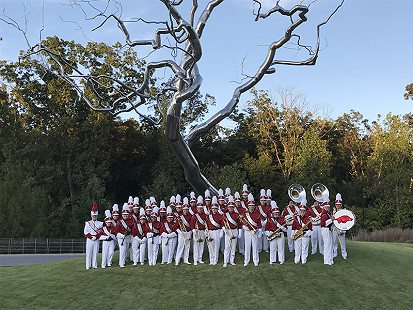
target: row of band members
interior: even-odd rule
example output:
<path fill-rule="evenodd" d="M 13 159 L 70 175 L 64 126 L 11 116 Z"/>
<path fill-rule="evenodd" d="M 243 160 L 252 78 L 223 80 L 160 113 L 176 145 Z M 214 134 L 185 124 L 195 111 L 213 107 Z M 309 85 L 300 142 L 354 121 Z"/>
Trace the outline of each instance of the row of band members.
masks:
<path fill-rule="evenodd" d="M 330 211 L 330 204 L 327 198 L 320 206 L 318 200 L 307 209 L 305 197 L 298 207 L 290 200 L 288 206 L 284 208 L 281 214 L 277 205 L 271 198 L 271 190 L 261 190 L 260 203 L 256 205 L 253 197 L 244 185 L 242 199 L 237 191 L 234 196 L 227 192 L 225 196 L 220 189 L 218 197 L 211 197 L 207 189 L 204 196 L 195 197 L 195 193 L 191 192 L 190 199 L 184 197 L 182 202 L 179 194 L 172 197 L 168 206 L 162 200 L 159 209 L 154 196 L 146 200 L 144 208 L 139 206 L 139 198 L 129 197 L 128 203 L 124 204 L 120 215 L 118 205 L 114 204 L 112 212 L 106 209 L 104 222 L 97 221 L 98 212 L 96 203 L 92 206 L 91 219 L 85 223 L 84 233 L 86 238 L 86 269 L 97 268 L 97 257 L 100 241 L 102 241 L 102 260 L 101 267 L 111 266 L 116 243 L 119 248 L 119 266 L 124 267 L 128 255 L 135 266 L 148 260 L 149 265 L 155 265 L 158 259 L 159 246 L 162 246 L 161 264 L 174 262 L 177 266 L 181 260 L 190 265 L 189 258 L 192 252 L 194 265 L 203 264 L 202 260 L 204 249 L 208 252 L 210 265 L 217 265 L 220 248 L 224 255 L 223 266 L 234 265 L 236 252 L 244 255 L 244 266 L 248 265 L 252 256 L 253 263 L 258 267 L 259 261 L 259 252 L 263 250 L 269 253 L 270 264 L 284 262 L 285 232 L 289 251 L 295 251 L 294 263 L 306 264 L 311 237 L 311 254 L 320 253 L 324 256 L 324 264 L 333 265 L 339 242 L 343 259 L 347 258 L 345 243 L 345 232 L 333 227 L 334 213 L 342 207 L 341 195 L 337 194 L 334 207 Z"/>

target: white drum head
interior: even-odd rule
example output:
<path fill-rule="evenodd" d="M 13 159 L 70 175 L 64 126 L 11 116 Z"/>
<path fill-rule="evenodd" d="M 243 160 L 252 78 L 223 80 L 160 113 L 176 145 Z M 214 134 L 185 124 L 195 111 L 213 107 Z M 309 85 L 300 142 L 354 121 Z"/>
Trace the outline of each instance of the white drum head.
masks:
<path fill-rule="evenodd" d="M 334 224 L 338 229 L 346 231 L 350 229 L 355 223 L 356 218 L 353 212 L 349 210 L 344 209 L 337 211 L 334 215 Z"/>

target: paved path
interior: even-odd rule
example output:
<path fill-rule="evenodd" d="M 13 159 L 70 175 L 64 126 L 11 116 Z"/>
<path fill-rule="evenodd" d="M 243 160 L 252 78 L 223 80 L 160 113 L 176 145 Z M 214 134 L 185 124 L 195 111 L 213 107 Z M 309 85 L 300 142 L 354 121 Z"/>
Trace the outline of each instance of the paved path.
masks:
<path fill-rule="evenodd" d="M 56 261 L 64 260 L 81 257 L 85 257 L 85 253 L 77 253 L 75 254 L 10 254 L 0 255 L 0 267 L 5 266 L 13 266 L 28 265 L 37 264 Z"/>

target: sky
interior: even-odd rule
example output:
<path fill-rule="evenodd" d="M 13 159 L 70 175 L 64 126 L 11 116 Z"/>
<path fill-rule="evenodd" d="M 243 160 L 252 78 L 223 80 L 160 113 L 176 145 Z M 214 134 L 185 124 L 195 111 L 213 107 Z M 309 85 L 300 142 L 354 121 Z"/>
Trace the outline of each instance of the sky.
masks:
<path fill-rule="evenodd" d="M 312 108 L 322 116 L 328 116 L 334 119 L 353 110 L 361 112 L 370 121 L 376 120 L 378 114 L 384 116 L 388 113 L 401 114 L 413 112 L 413 100 L 404 101 L 405 86 L 413 82 L 413 39 L 411 33 L 413 0 L 345 0 L 343 5 L 327 24 L 321 28 L 321 50 L 315 66 L 275 66 L 276 74 L 266 75 L 256 88 L 266 90 L 277 100 L 277 88 L 293 87 L 295 92 L 303 94 Z M 225 0 L 213 13 L 208 22 L 201 39 L 203 55 L 199 63 L 200 72 L 203 77 L 201 92 L 215 96 L 218 105 L 210 109 L 212 113 L 225 106 L 232 96 L 233 90 L 242 82 L 243 74 L 253 75 L 265 57 L 268 45 L 282 37 L 289 20 L 279 14 L 255 23 L 252 12 L 258 8 L 249 0 Z M 89 19 L 95 15 L 92 8 L 83 5 L 83 12 L 78 6 L 68 6 L 69 0 L 0 0 L 0 18 L 11 17 L 23 28 L 27 28 L 27 37 L 31 45 L 50 35 L 57 35 L 66 40 L 74 40 L 83 44 L 91 40 L 112 44 L 117 41 L 124 42 L 124 38 L 114 21 L 110 21 L 96 31 L 90 31 L 102 22 L 102 18 Z M 122 18 L 129 20 L 139 17 L 149 20 L 163 21 L 169 19 L 160 1 L 148 0 L 122 0 Z M 315 26 L 326 19 L 340 1 L 336 0 L 320 0 L 311 5 L 307 22 L 297 30 L 304 44 L 315 46 L 316 38 Z M 16 61 L 20 50 L 27 48 L 24 36 L 10 25 L 0 21 L 0 60 Z M 127 24 L 133 39 L 152 39 L 155 25 L 134 22 Z M 277 52 L 277 59 L 297 61 L 309 58 L 308 54 L 297 50 L 295 44 L 290 44 Z M 144 47 L 136 51 L 150 61 L 173 57 L 170 50 L 162 50 L 152 53 L 150 48 Z M 241 98 L 238 108 L 243 109 L 251 95 L 246 93 Z M 183 0 L 183 16 L 188 16 L 190 0 Z M 300 1 L 282 0 L 278 3 L 287 8 Z M 264 0 L 263 10 L 273 6 L 276 1 Z M 96 7 L 105 5 L 107 1 L 93 2 Z M 160 77 L 166 76 L 168 72 L 162 70 L 156 73 Z M 206 1 L 198 0 L 200 12 Z M 115 9 L 114 5 L 108 9 Z"/>

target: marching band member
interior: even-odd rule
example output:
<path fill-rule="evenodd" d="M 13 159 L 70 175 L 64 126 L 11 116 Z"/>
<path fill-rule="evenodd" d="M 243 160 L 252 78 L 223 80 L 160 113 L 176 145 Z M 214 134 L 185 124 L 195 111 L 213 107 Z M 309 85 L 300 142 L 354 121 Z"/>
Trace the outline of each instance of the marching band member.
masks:
<path fill-rule="evenodd" d="M 241 215 L 243 215 L 245 213 L 246 209 L 242 206 L 240 197 L 239 192 L 235 192 L 234 194 L 235 208 L 234 207 L 235 212 L 237 212 Z M 244 251 L 245 246 L 245 242 L 244 235 L 241 230 L 241 232 L 238 236 L 239 241 L 238 242 L 238 251 L 240 254 L 244 254 L 245 250 Z"/>
<path fill-rule="evenodd" d="M 122 210 L 122 219 L 119 220 L 115 228 L 114 234 L 116 235 L 118 243 L 119 249 L 119 267 L 125 267 L 125 263 L 127 256 L 129 248 L 130 238 L 133 224 L 133 220 L 129 214 L 129 208 L 127 203 L 124 203 Z"/>
<path fill-rule="evenodd" d="M 115 227 L 119 219 L 119 209 L 118 204 L 114 204 L 112 208 L 112 223 L 114 227 Z"/>
<path fill-rule="evenodd" d="M 103 222 L 97 220 L 98 212 L 96 203 L 94 203 L 92 207 L 91 214 L 91 220 L 86 222 L 84 228 L 84 234 L 86 238 L 86 269 L 88 270 L 92 265 L 92 268 L 97 268 L 97 256 L 99 249 L 99 236 L 98 234 L 100 229 L 103 225 Z"/>
<path fill-rule="evenodd" d="M 316 254 L 317 252 L 317 243 L 318 245 L 319 251 L 322 255 L 323 253 L 323 245 L 321 233 L 320 219 L 322 211 L 322 209 L 319 205 L 319 202 L 315 200 L 313 206 L 307 209 L 306 216 L 309 217 L 312 222 L 312 226 L 313 230 L 311 236 L 311 244 L 312 250 L 311 254 Z"/>
<path fill-rule="evenodd" d="M 139 211 L 140 213 L 139 198 L 137 197 L 135 197 L 133 202 L 132 211 L 133 209 L 132 217 L 135 223 L 139 221 Z"/>
<path fill-rule="evenodd" d="M 209 189 L 205 190 L 204 201 L 205 201 L 205 205 L 204 212 L 207 214 L 209 214 L 211 207 L 211 195 L 209 190 L 207 190 Z"/>
<path fill-rule="evenodd" d="M 284 248 L 285 248 L 284 234 L 287 230 L 286 225 L 284 218 L 279 216 L 279 209 L 275 201 L 271 201 L 271 206 L 272 216 L 269 215 L 266 228 L 266 236 L 269 238 L 273 238 L 269 242 L 269 252 L 270 254 L 269 263 L 272 264 L 277 262 L 277 252 L 278 254 L 278 259 L 281 265 L 285 260 Z"/>
<path fill-rule="evenodd" d="M 173 213 L 175 218 L 176 218 L 182 214 L 182 208 L 181 195 L 179 194 L 176 195 L 175 209 Z"/>
<path fill-rule="evenodd" d="M 141 207 L 138 221 L 134 223 L 132 230 L 132 238 L 133 260 L 133 265 L 137 265 L 140 262 L 142 266 L 145 260 L 146 250 L 147 239 L 146 234 L 150 231 L 147 222 L 144 209 Z"/>
<path fill-rule="evenodd" d="M 128 201 L 128 209 L 130 216 L 131 217 L 133 213 L 133 197 L 131 196 L 129 196 Z"/>
<path fill-rule="evenodd" d="M 284 208 L 282 213 L 282 217 L 284 217 L 287 222 L 287 233 L 288 247 L 290 252 L 293 252 L 294 248 L 294 244 L 292 238 L 291 239 L 292 233 L 292 225 L 294 217 L 295 216 L 299 214 L 299 210 L 297 206 L 295 206 L 292 200 L 291 201 L 290 199 L 289 204 L 286 208 Z"/>
<path fill-rule="evenodd" d="M 219 189 L 218 196 L 218 213 L 221 215 L 223 215 L 226 210 L 226 202 L 224 194 L 222 189 Z M 223 235 L 221 234 L 220 240 L 220 244 L 221 252 L 224 253 L 225 244 L 225 240 Z M 227 189 L 229 189 L 228 187 Z"/>
<path fill-rule="evenodd" d="M 248 210 L 243 217 L 245 221 L 243 226 L 245 238 L 245 245 L 244 266 L 247 266 L 250 260 L 251 250 L 253 255 L 253 261 L 256 267 L 259 263 L 258 238 L 262 236 L 261 223 L 261 215 L 259 211 L 255 207 L 254 199 L 251 193 L 248 196 Z"/>
<path fill-rule="evenodd" d="M 183 254 L 183 262 L 190 265 L 189 259 L 189 255 L 191 240 L 192 233 L 190 224 L 192 215 L 189 212 L 188 198 L 184 196 L 183 201 L 183 209 L 182 213 L 177 218 L 175 223 L 176 227 L 176 231 L 178 235 L 178 243 L 175 258 L 175 264 L 178 265 Z"/>
<path fill-rule="evenodd" d="M 207 216 L 206 221 L 209 234 L 211 238 L 209 241 L 210 245 L 209 247 L 209 251 L 210 265 L 216 265 L 218 262 L 220 243 L 221 234 L 223 233 L 221 229 L 221 224 L 222 216 L 218 212 L 218 205 L 216 202 L 211 204 L 211 213 Z"/>
<path fill-rule="evenodd" d="M 309 217 L 305 216 L 306 212 L 306 198 L 304 197 L 300 205 L 299 211 L 299 215 L 295 217 L 292 226 L 292 233 L 293 235 L 302 228 L 303 234 L 294 240 L 295 258 L 294 260 L 297 265 L 300 261 L 300 257 L 303 265 L 307 262 L 309 242 L 309 238 L 312 232 L 312 226 L 311 221 Z"/>
<path fill-rule="evenodd" d="M 272 194 L 271 189 L 267 189 L 266 194 L 266 203 L 269 208 L 269 209 L 271 213 L 272 203 Z"/>
<path fill-rule="evenodd" d="M 150 222 L 151 218 L 152 208 L 151 204 L 150 199 L 146 199 L 145 204 L 145 215 L 148 223 Z"/>
<path fill-rule="evenodd" d="M 245 210 L 248 210 L 248 196 L 249 194 L 247 184 L 245 184 L 243 185 L 242 196 L 241 205 L 243 206 Z"/>
<path fill-rule="evenodd" d="M 225 204 L 227 204 L 229 200 L 229 196 L 231 195 L 231 190 L 228 186 L 225 190 Z"/>
<path fill-rule="evenodd" d="M 235 253 L 238 235 L 241 234 L 241 226 L 239 218 L 240 214 L 234 211 L 234 198 L 229 194 L 228 200 L 227 209 L 222 218 L 221 226 L 224 233 L 225 242 L 224 255 L 224 262 L 223 267 L 226 267 L 229 263 L 232 265 L 236 265 L 234 259 L 235 261 Z"/>
<path fill-rule="evenodd" d="M 113 256 L 115 248 L 115 241 L 116 237 L 114 233 L 115 229 L 115 226 L 113 226 L 113 222 L 110 210 L 106 210 L 105 213 L 105 221 L 104 219 L 105 225 L 100 229 L 99 236 L 99 240 L 102 240 L 102 258 L 101 267 L 104 268 L 107 266 L 110 267 L 112 263 Z"/>
<path fill-rule="evenodd" d="M 176 244 L 177 235 L 176 233 L 176 229 L 174 221 L 174 216 L 172 212 L 172 209 L 169 205 L 167 208 L 166 220 L 162 223 L 160 231 L 160 235 L 162 244 L 162 260 L 161 264 L 167 263 L 168 264 L 172 263 L 174 255 L 174 251 Z"/>
<path fill-rule="evenodd" d="M 206 218 L 207 216 L 204 212 L 203 200 L 202 196 L 198 196 L 197 203 L 197 213 L 194 214 L 191 219 L 191 227 L 193 235 L 193 253 L 194 265 L 201 263 L 203 264 L 202 258 L 204 249 L 205 233 Z"/>
<path fill-rule="evenodd" d="M 162 200 L 160 203 L 159 213 L 160 215 L 160 222 L 163 223 L 166 221 L 167 212 L 167 208 L 165 206 L 165 202 Z M 171 202 L 170 205 L 168 206 L 171 206 Z"/>
<path fill-rule="evenodd" d="M 337 257 L 338 242 L 339 244 L 340 242 L 341 253 L 343 258 L 346 259 L 347 257 L 346 247 L 345 240 L 345 231 L 340 230 L 335 227 L 333 223 L 333 230 L 334 230 L 332 234 L 333 240 L 333 257 Z M 335 205 L 335 210 L 333 210 L 333 214 L 335 215 L 335 213 L 341 209 L 342 209 L 342 198 L 340 193 L 339 192 L 336 196 Z M 339 238 L 339 242 L 338 241 Z"/>
<path fill-rule="evenodd" d="M 197 212 L 197 208 L 196 206 L 197 202 L 196 197 L 194 192 L 191 192 L 190 195 L 190 201 L 189 212 L 192 216 L 193 215 Z"/>
<path fill-rule="evenodd" d="M 321 236 L 322 234 L 324 249 L 323 247 L 324 264 L 331 265 L 333 264 L 333 252 L 332 237 L 331 226 L 335 217 L 330 215 L 330 207 L 328 195 L 324 195 L 323 198 L 324 202 L 322 204 L 323 210 L 321 214 Z"/>
<path fill-rule="evenodd" d="M 266 191 L 263 189 L 261 189 L 260 194 L 260 205 L 258 205 L 258 211 L 260 212 L 261 216 L 261 220 L 262 230 L 264 231 L 266 226 L 268 215 L 269 217 L 271 207 L 266 204 L 267 199 L 266 195 Z M 262 237 L 258 240 L 259 242 L 259 251 L 263 250 L 262 249 L 266 252 L 268 252 L 268 248 L 269 246 L 267 238 L 262 238 Z"/>
<path fill-rule="evenodd" d="M 151 231 L 147 233 L 148 251 L 148 262 L 150 266 L 156 265 L 158 255 L 159 247 L 160 239 L 159 241 L 159 236 L 161 224 L 158 218 L 159 214 L 158 213 L 159 208 L 155 205 L 151 214 L 151 220 L 148 224 L 150 230 Z"/>

